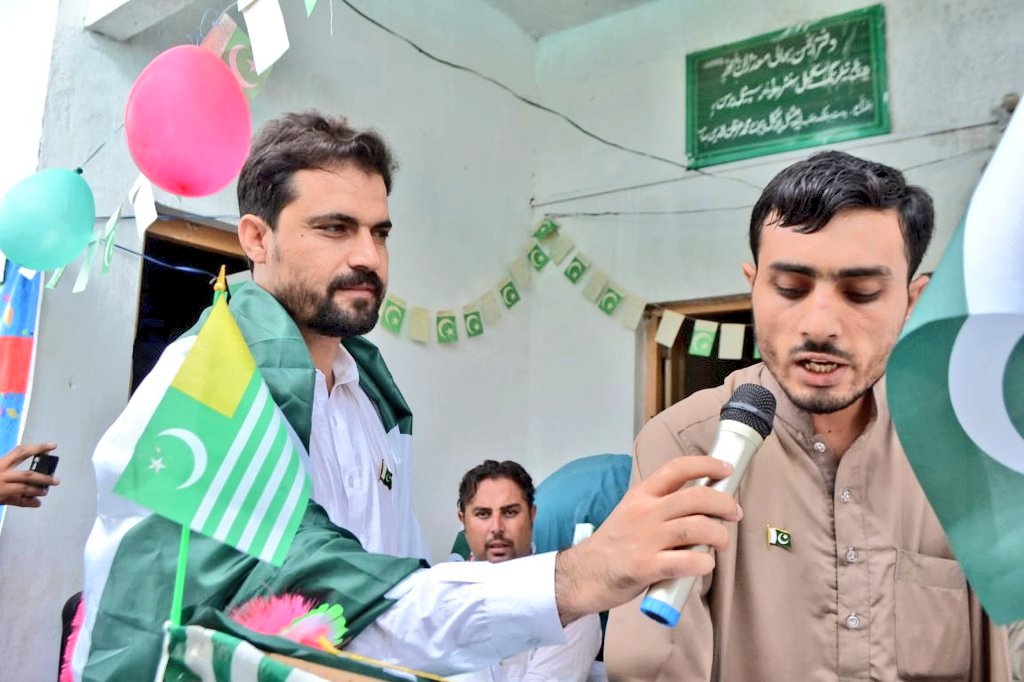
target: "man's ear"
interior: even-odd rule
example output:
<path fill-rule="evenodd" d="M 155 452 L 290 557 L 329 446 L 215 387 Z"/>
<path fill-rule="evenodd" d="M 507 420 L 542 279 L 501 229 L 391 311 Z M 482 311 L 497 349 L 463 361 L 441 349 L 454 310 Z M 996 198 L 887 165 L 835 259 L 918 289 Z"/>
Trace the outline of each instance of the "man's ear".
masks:
<path fill-rule="evenodd" d="M 536 505 L 532 505 L 530 509 L 530 516 L 531 526 L 535 520 L 537 509 Z"/>
<path fill-rule="evenodd" d="M 461 509 L 458 512 L 458 518 L 461 524 L 462 523 L 464 527 L 465 526 L 464 517 L 464 513 Z"/>
<path fill-rule="evenodd" d="M 756 265 L 750 262 L 742 262 L 742 268 L 743 272 L 752 290 L 756 274 Z"/>
<path fill-rule="evenodd" d="M 248 259 L 254 264 L 266 263 L 273 232 L 264 220 L 252 214 L 246 214 L 240 217 L 238 225 L 238 237 L 242 248 Z"/>
<path fill-rule="evenodd" d="M 930 281 L 930 275 L 920 275 L 910 282 L 908 289 L 908 296 L 909 302 L 907 312 L 904 321 L 908 320 L 916 304 L 927 285 Z"/>

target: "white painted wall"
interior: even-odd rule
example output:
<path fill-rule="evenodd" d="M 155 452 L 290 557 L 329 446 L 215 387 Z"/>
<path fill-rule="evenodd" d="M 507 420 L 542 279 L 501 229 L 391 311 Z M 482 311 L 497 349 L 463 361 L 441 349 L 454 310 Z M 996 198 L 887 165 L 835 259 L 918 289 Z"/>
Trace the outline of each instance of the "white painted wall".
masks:
<path fill-rule="evenodd" d="M 648 301 L 688 300 L 746 292 L 739 263 L 749 258 L 746 237 L 750 209 L 764 184 L 784 166 L 816 149 L 704 168 L 721 178 L 709 178 L 601 145 L 551 117 L 536 114 L 535 219 L 547 212 L 668 211 L 739 208 L 686 215 L 560 219 L 564 230 L 613 279 Z M 1016 0 L 951 1 L 891 0 L 885 1 L 892 135 L 845 142 L 839 148 L 902 168 L 935 161 L 906 175 L 932 192 L 937 206 L 937 235 L 923 267 L 934 268 L 962 212 L 997 135 L 994 127 L 922 138 L 924 133 L 989 121 L 1004 93 L 1022 91 L 1024 6 Z M 683 163 L 685 143 L 685 54 L 873 4 L 865 0 L 751 2 L 747 0 L 661 0 L 539 40 L 536 72 L 539 99 L 597 134 L 621 144 Z M 535 307 L 531 330 L 529 422 L 531 459 L 539 476 L 562 457 L 601 451 L 629 451 L 636 428 L 635 416 L 642 408 L 635 390 L 635 336 L 595 309 L 557 273 L 549 273 L 544 305 Z M 672 178 L 678 181 L 630 191 L 610 191 Z M 572 197 L 599 192 L 610 193 L 571 201 Z"/>
<path fill-rule="evenodd" d="M 335 3 L 322 0 L 310 22 L 299 3 L 283 3 L 292 44 L 252 108 L 255 125 L 290 109 L 312 107 L 348 114 L 355 126 L 376 126 L 393 143 L 402 166 L 392 196 L 391 289 L 412 303 L 435 310 L 469 303 L 490 287 L 526 241 L 531 223 L 546 211 L 656 211 L 740 206 L 734 210 L 662 218 L 562 219 L 565 231 L 612 277 L 647 300 L 679 300 L 741 292 L 747 214 L 758 190 L 725 179 L 691 178 L 677 168 L 606 148 L 469 74 L 437 65 Z M 463 471 L 487 457 L 520 459 L 539 480 L 570 458 L 600 452 L 629 452 L 636 425 L 636 335 L 600 313 L 554 268 L 539 274 L 523 302 L 480 338 L 450 348 L 418 345 L 380 330 L 373 333 L 416 414 L 417 490 L 415 503 L 435 557 L 442 557 L 456 529 L 455 490 Z M 664 0 L 535 42 L 500 13 L 478 0 L 411 3 L 398 0 L 359 1 L 366 12 L 446 59 L 474 67 L 572 116 L 592 130 L 617 142 L 682 161 L 685 53 L 865 5 L 851 0 L 816 5 L 790 0 L 763 3 L 746 0 Z M 63 482 L 40 511 L 12 513 L 0 539 L 0 606 L 10 617 L 0 631 L 0 660 L 15 661 L 21 679 L 48 679 L 56 664 L 60 604 L 81 582 L 80 552 L 95 510 L 89 453 L 126 401 L 140 267 L 137 258 L 118 252 L 111 275 L 95 278 L 85 294 L 71 295 L 69 281 L 44 298 L 35 391 L 26 438 L 61 442 Z M 915 139 L 924 132 L 986 121 L 1004 92 L 1019 91 L 1024 11 L 1016 0 L 981 0 L 971 3 L 894 0 L 887 2 L 893 135 L 841 146 L 903 167 L 987 146 L 996 138 L 992 129 Z M 109 214 L 136 176 L 119 126 L 125 97 L 137 73 L 159 51 L 199 36 L 203 11 L 223 8 L 223 0 L 202 1 L 124 44 L 81 30 L 87 0 L 61 1 L 41 147 L 41 165 L 75 167 L 102 141 L 107 145 L 85 169 L 102 216 Z M 937 197 L 941 233 L 925 265 L 934 266 L 987 155 L 984 151 L 909 172 Z M 759 186 L 799 153 L 707 169 Z M 163 196 L 165 202 L 214 217 L 236 214 L 233 187 L 211 198 L 186 202 Z M 682 176 L 679 182 L 530 209 L 530 196 L 540 202 Z M 119 244 L 138 249 L 130 224 L 120 232 Z"/>

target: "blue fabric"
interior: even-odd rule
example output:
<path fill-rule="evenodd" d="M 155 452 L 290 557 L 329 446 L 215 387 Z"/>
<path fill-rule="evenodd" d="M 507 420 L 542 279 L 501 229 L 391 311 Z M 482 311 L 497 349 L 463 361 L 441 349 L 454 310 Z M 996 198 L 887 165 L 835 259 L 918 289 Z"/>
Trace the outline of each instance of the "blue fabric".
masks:
<path fill-rule="evenodd" d="M 561 550 L 571 546 L 576 524 L 589 522 L 596 528 L 600 526 L 619 502 L 628 488 L 631 470 L 631 456 L 623 454 L 601 454 L 572 460 L 554 472 L 537 486 L 535 496 L 537 514 L 534 526 L 533 539 L 538 553 Z"/>

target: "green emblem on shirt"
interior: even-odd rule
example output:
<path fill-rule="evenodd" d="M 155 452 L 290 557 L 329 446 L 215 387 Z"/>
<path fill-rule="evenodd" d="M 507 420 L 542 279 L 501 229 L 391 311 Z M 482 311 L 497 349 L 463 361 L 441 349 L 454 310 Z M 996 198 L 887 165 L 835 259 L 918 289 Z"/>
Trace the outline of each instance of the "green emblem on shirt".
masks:
<path fill-rule="evenodd" d="M 388 468 L 383 458 L 382 458 L 379 471 L 379 479 L 389 490 L 392 489 L 393 477 L 393 473 Z"/>
<path fill-rule="evenodd" d="M 769 546 L 776 546 L 787 550 L 792 549 L 792 540 L 790 532 L 785 529 L 767 526 L 767 540 Z"/>

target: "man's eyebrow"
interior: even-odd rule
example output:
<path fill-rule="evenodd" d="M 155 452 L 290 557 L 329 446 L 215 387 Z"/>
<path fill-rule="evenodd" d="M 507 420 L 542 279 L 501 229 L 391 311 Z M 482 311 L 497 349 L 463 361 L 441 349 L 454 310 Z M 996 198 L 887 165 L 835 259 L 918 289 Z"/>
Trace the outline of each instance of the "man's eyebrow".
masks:
<path fill-rule="evenodd" d="M 769 265 L 770 269 L 777 272 L 803 275 L 814 279 L 825 278 L 836 280 L 841 279 L 868 277 L 892 277 L 892 270 L 886 266 L 860 266 L 839 269 L 835 274 L 829 273 L 824 274 L 814 267 L 797 263 L 783 262 L 774 262 Z"/>
<path fill-rule="evenodd" d="M 358 225 L 359 221 L 352 216 L 338 212 L 323 214 L 312 216 L 306 220 L 309 225 L 317 225 L 330 223 L 335 224 L 339 223 L 350 225 Z M 377 228 L 389 228 L 393 227 L 392 223 L 390 219 L 385 220 L 377 223 L 372 227 Z"/>
<path fill-rule="evenodd" d="M 507 511 L 517 510 L 521 508 L 521 503 L 513 503 L 513 504 L 502 506 L 500 510 L 504 512 Z"/>

